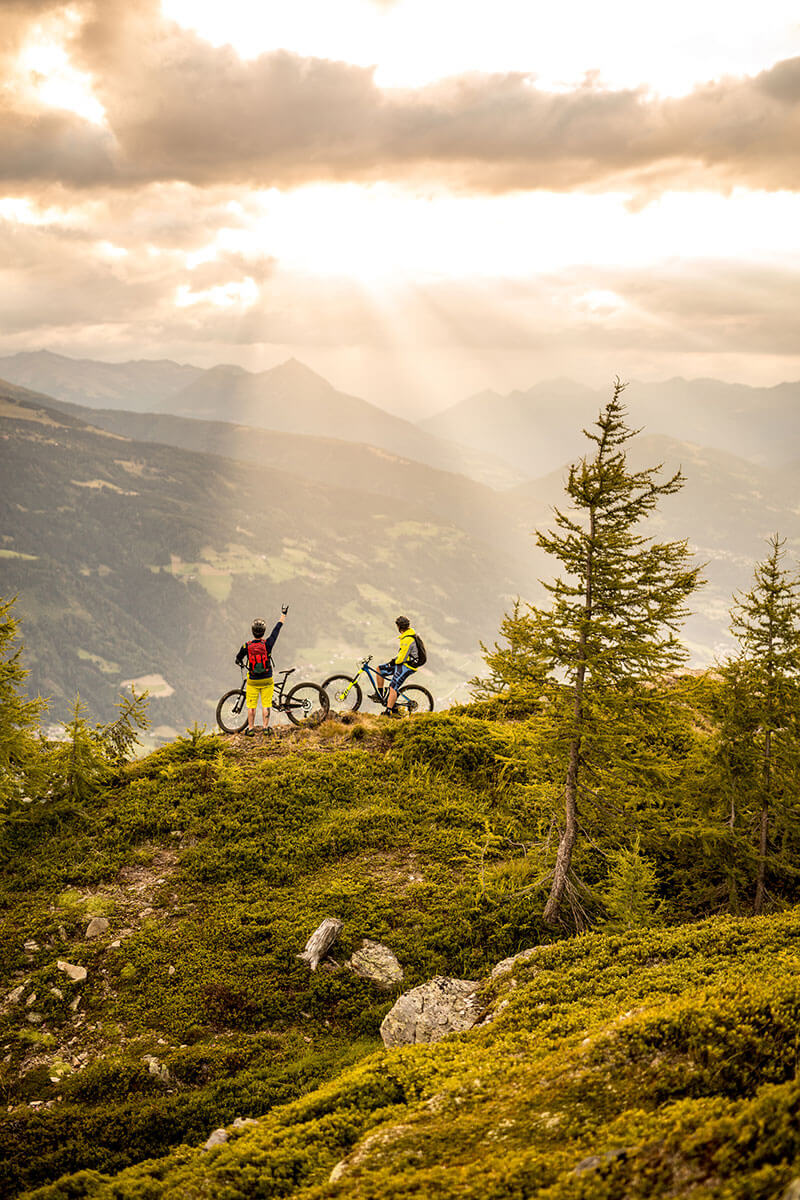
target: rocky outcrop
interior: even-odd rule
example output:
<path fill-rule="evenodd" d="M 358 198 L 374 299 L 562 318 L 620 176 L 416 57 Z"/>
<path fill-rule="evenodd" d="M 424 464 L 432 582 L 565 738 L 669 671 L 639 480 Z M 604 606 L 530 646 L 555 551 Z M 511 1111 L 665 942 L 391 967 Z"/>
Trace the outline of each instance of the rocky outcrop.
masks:
<path fill-rule="evenodd" d="M 477 982 L 438 976 L 430 981 L 402 995 L 385 1017 L 380 1029 L 384 1043 L 387 1047 L 436 1042 L 450 1033 L 466 1031 L 476 1025 L 481 1013 L 481 1005 L 476 996 L 478 986 Z"/>
<path fill-rule="evenodd" d="M 517 954 L 503 960 L 496 964 L 492 970 L 489 977 L 490 981 L 494 981 L 511 972 L 516 965 L 527 961 L 535 955 L 540 947 L 532 947 L 519 952 Z"/>
<path fill-rule="evenodd" d="M 380 988 L 389 990 L 402 982 L 404 973 L 397 958 L 388 947 L 368 939 L 364 939 L 360 948 L 354 952 L 346 965 L 360 977 L 373 983 Z"/>

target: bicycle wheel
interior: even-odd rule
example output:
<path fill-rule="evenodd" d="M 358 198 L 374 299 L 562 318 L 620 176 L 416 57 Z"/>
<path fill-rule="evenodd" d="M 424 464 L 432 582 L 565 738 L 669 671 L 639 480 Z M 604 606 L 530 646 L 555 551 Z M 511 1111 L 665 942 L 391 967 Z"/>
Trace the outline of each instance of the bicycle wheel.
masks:
<path fill-rule="evenodd" d="M 419 685 L 411 685 L 407 687 L 401 687 L 398 692 L 397 709 L 401 711 L 403 710 L 409 714 L 416 712 L 432 712 L 434 707 L 434 699 L 429 691 Z"/>
<path fill-rule="evenodd" d="M 224 694 L 217 705 L 216 714 L 217 725 L 225 732 L 231 734 L 240 732 L 246 728 L 247 722 L 247 711 L 245 707 L 245 694 L 244 689 L 234 689 Z"/>
<path fill-rule="evenodd" d="M 327 717 L 329 710 L 329 703 L 328 694 L 319 685 L 312 683 L 299 683 L 292 688 L 286 697 L 282 705 L 282 709 L 293 724 L 298 725 L 308 724 L 313 725 L 320 724 Z"/>
<path fill-rule="evenodd" d="M 331 712 L 340 712 L 357 711 L 360 707 L 362 700 L 362 692 L 359 684 L 352 681 L 350 677 L 343 675 L 335 675 L 325 680 L 321 686 L 328 696 Z M 344 691 L 349 688 L 344 696 Z"/>

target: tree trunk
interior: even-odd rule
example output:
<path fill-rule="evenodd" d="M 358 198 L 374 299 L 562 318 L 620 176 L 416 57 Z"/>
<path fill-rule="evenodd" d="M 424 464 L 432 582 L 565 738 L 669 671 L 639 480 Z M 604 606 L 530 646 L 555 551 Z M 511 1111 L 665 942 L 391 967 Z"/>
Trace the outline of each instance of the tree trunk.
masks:
<path fill-rule="evenodd" d="M 586 588 L 584 602 L 584 624 L 579 641 L 573 708 L 574 726 L 574 735 L 570 745 L 568 768 L 565 789 L 565 828 L 559 843 L 552 886 L 543 914 L 543 920 L 552 926 L 557 923 L 578 832 L 577 805 L 580 753 L 584 716 L 583 701 L 587 662 L 587 635 L 593 612 L 593 577 L 594 541 L 596 534 L 596 516 L 593 507 L 590 512 L 589 543 L 586 567 Z"/>
<path fill-rule="evenodd" d="M 755 897 L 753 909 L 755 915 L 760 914 L 763 907 L 765 888 L 766 859 L 768 840 L 769 809 L 766 804 L 761 810 L 759 840 L 759 857 Z"/>
<path fill-rule="evenodd" d="M 760 914 L 763 907 L 765 888 L 766 860 L 768 844 L 768 835 L 771 782 L 771 732 L 768 728 L 765 735 L 764 760 L 764 799 L 761 811 L 759 833 L 759 857 L 755 896 L 753 910 L 756 915 Z"/>
<path fill-rule="evenodd" d="M 543 914 L 543 920 L 552 926 L 558 922 L 560 910 L 578 830 L 577 813 L 577 797 L 580 738 L 576 737 L 571 744 L 569 762 L 565 792 L 565 828 L 559 843 L 551 889 Z"/>
<path fill-rule="evenodd" d="M 320 962 L 325 956 L 330 948 L 339 936 L 343 926 L 342 921 L 336 918 L 326 918 L 309 938 L 304 951 L 297 955 L 299 959 L 308 962 L 312 971 L 316 970 Z"/>

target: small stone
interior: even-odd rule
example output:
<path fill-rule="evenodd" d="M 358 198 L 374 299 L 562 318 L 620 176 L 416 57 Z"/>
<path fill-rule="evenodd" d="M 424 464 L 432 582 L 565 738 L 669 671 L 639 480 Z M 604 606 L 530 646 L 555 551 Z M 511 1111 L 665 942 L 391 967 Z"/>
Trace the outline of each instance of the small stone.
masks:
<path fill-rule="evenodd" d="M 121 939 L 116 939 L 110 943 L 110 948 L 119 948 L 121 945 Z"/>
<path fill-rule="evenodd" d="M 160 1063 L 156 1057 L 151 1055 L 144 1055 L 142 1061 L 146 1063 L 148 1067 L 149 1074 L 159 1079 L 165 1083 L 170 1083 L 171 1077 L 168 1068 L 164 1065 Z"/>
<path fill-rule="evenodd" d="M 45 1020 L 42 1014 L 35 1012 L 31 1012 L 26 1015 L 26 1020 L 30 1023 L 34 1025 L 40 1024 Z"/>
<path fill-rule="evenodd" d="M 38 951 L 40 947 L 38 943 L 34 940 L 29 940 L 24 943 L 24 948 L 27 952 L 32 953 Z"/>
<path fill-rule="evenodd" d="M 250 1125 L 255 1125 L 259 1122 L 253 1118 L 244 1118 L 238 1117 L 234 1119 L 233 1128 L 240 1129 Z"/>
<path fill-rule="evenodd" d="M 580 1161 L 572 1170 L 572 1175 L 581 1175 L 596 1170 L 600 1167 L 607 1165 L 619 1159 L 626 1159 L 630 1151 L 624 1148 L 618 1148 L 618 1149 L 607 1151 L 599 1155 L 592 1155 Z"/>
<path fill-rule="evenodd" d="M 800 1200 L 800 1176 L 790 1181 L 782 1195 L 781 1200 Z"/>
<path fill-rule="evenodd" d="M 76 982 L 84 982 L 87 976 L 87 969 L 82 966 L 71 964 L 62 960 L 57 960 L 57 968 L 66 974 L 72 980 Z"/>
<path fill-rule="evenodd" d="M 176 972 L 176 967 L 175 969 L 174 965 L 170 965 L 168 969 L 168 975 L 170 976 L 174 976 Z"/>
<path fill-rule="evenodd" d="M 37 998 L 37 995 L 34 991 L 27 999 L 25 1003 L 27 1007 L 32 1007 L 35 1002 Z"/>
<path fill-rule="evenodd" d="M 604 1159 L 598 1155 L 591 1155 L 579 1162 L 573 1169 L 573 1174 L 578 1175 L 594 1170 L 603 1165 Z"/>
<path fill-rule="evenodd" d="M 389 990 L 402 982 L 404 973 L 395 955 L 388 947 L 369 939 L 363 939 L 361 948 L 355 951 L 346 965 L 360 977 L 373 983 L 380 988 Z"/>
<path fill-rule="evenodd" d="M 212 1132 L 203 1147 L 208 1150 L 227 1143 L 228 1139 L 228 1134 L 225 1128 L 218 1128 Z"/>
<path fill-rule="evenodd" d="M 140 918 L 145 919 L 151 916 L 154 911 L 152 907 L 146 907 L 140 911 Z"/>
<path fill-rule="evenodd" d="M 8 1000 L 13 1003 L 19 1003 L 21 1000 L 25 990 L 25 984 L 21 984 L 8 993 Z"/>
<path fill-rule="evenodd" d="M 65 928 L 63 925 L 59 925 L 58 930 L 59 936 L 62 942 L 65 942 L 67 939 L 67 933 Z"/>
<path fill-rule="evenodd" d="M 60 1000 L 63 1000 L 64 996 L 62 991 L 56 987 L 50 987 L 50 993 Z"/>
<path fill-rule="evenodd" d="M 90 939 L 100 937 L 109 930 L 109 922 L 107 918 L 100 916 L 96 916 L 91 919 L 86 929 L 85 938 Z"/>
<path fill-rule="evenodd" d="M 78 1007 L 80 1006 L 81 1000 L 81 996 L 76 996 L 70 1004 L 70 1008 L 73 1012 L 77 1012 Z"/>

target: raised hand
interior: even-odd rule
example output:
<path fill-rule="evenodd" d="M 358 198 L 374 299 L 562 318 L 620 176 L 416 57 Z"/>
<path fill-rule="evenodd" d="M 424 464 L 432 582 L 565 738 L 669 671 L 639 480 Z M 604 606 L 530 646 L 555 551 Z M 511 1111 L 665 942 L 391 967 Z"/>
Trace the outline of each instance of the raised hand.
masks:
<path fill-rule="evenodd" d="M 289 605 L 287 604 L 282 604 L 281 609 L 282 614 L 285 616 L 288 612 Z"/>

